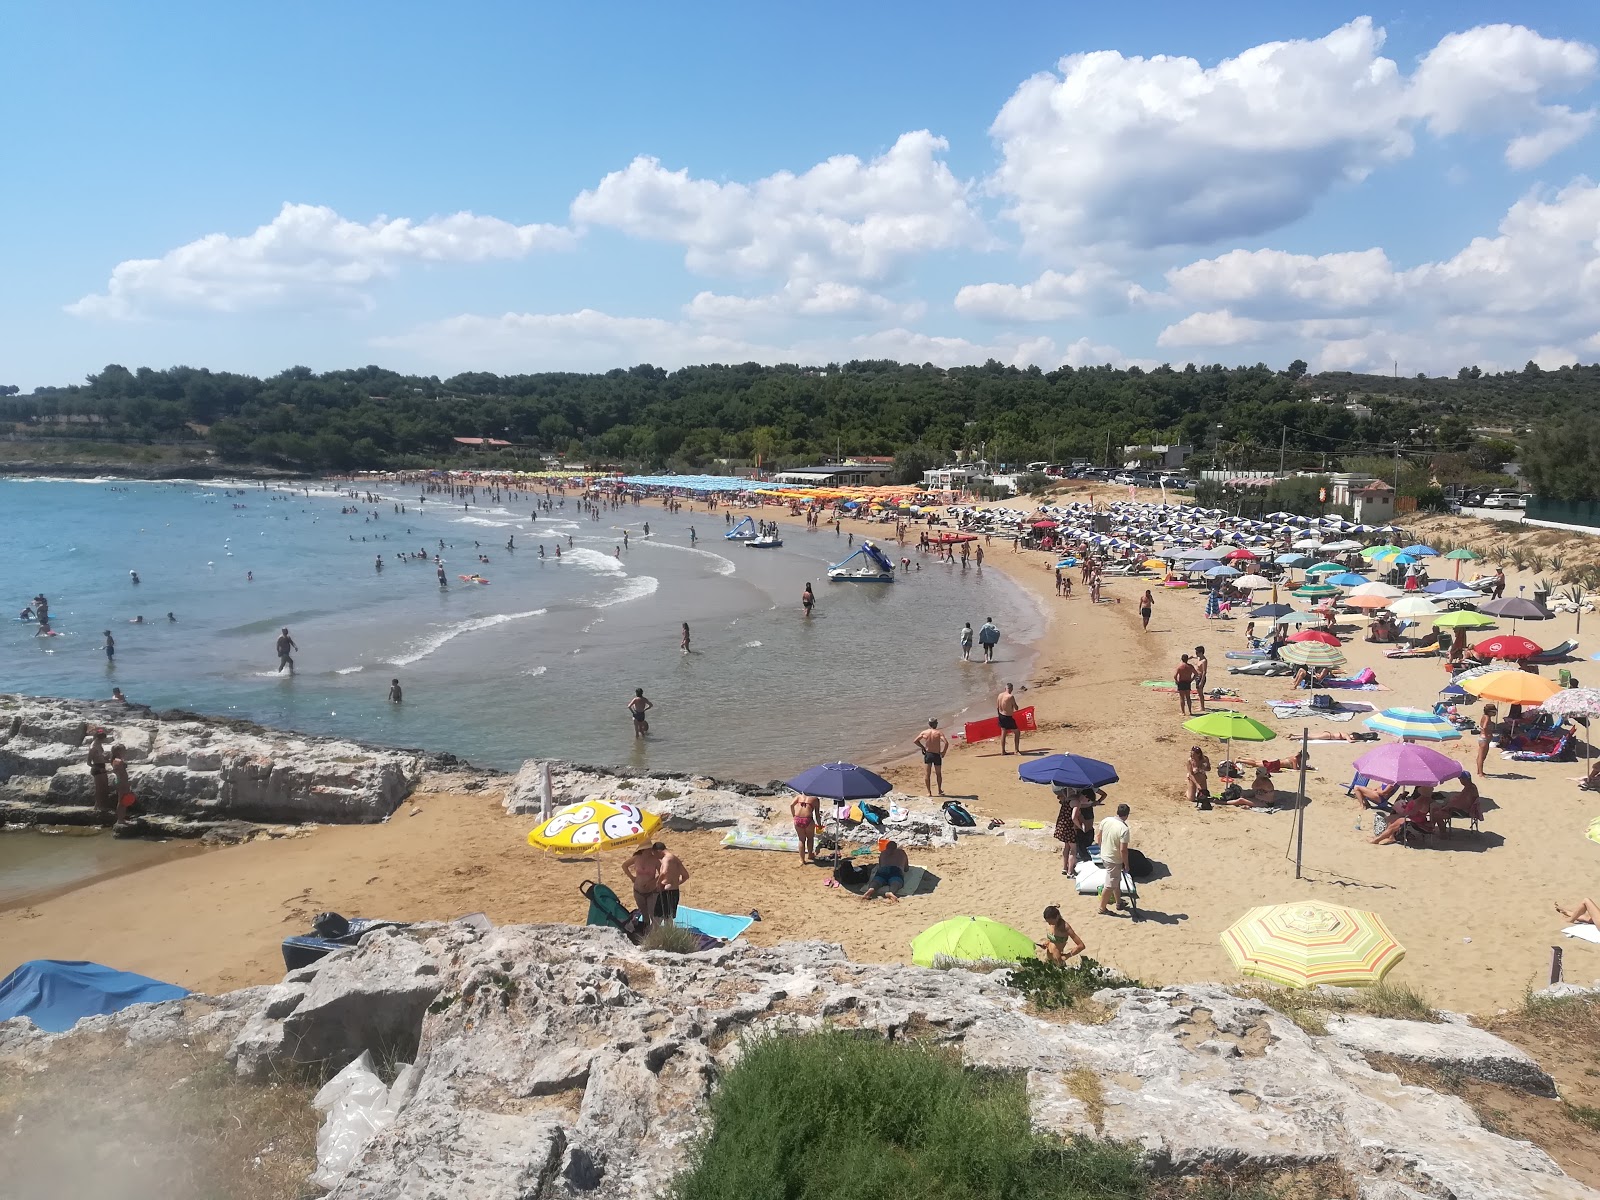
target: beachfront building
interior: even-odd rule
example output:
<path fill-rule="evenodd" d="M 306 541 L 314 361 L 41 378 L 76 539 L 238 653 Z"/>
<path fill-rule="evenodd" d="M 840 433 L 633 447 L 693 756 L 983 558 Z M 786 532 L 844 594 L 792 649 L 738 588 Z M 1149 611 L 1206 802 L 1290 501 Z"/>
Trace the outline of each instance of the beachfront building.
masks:
<path fill-rule="evenodd" d="M 1396 493 L 1392 486 L 1381 480 L 1375 480 L 1353 493 L 1351 506 L 1354 520 L 1358 523 L 1372 525 L 1383 525 L 1392 521 L 1396 512 Z"/>
<path fill-rule="evenodd" d="M 891 461 L 851 461 L 799 468 L 775 473 L 772 479 L 776 482 L 804 486 L 831 487 L 870 486 L 890 483 L 894 468 Z"/>
<path fill-rule="evenodd" d="M 1163 470 L 1179 469 L 1194 452 L 1194 446 L 1177 444 L 1161 445 L 1144 444 L 1140 445 L 1128 445 L 1123 447 L 1124 466 L 1128 468 L 1142 467 Z"/>
<path fill-rule="evenodd" d="M 979 483 L 988 483 L 989 476 L 985 473 L 970 467 L 948 466 L 924 471 L 923 479 L 924 490 L 931 492 L 940 492 L 963 493 Z"/>

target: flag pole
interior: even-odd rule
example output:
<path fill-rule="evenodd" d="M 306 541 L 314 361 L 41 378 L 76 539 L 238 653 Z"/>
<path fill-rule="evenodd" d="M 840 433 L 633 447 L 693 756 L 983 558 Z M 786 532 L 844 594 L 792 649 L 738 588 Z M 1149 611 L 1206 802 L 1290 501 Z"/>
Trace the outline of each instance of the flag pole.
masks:
<path fill-rule="evenodd" d="M 1301 748 L 1299 758 L 1300 764 L 1296 816 L 1295 879 L 1302 879 L 1303 838 L 1304 824 L 1303 812 L 1306 801 L 1305 790 L 1308 760 L 1309 727 L 1303 727 Z"/>

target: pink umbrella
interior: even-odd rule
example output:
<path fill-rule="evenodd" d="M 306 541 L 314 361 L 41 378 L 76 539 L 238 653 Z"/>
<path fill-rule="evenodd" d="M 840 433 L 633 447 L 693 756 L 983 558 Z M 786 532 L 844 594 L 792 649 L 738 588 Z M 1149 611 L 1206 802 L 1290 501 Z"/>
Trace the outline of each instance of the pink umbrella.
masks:
<path fill-rule="evenodd" d="M 1399 742 L 1384 744 L 1357 759 L 1354 764 L 1355 770 L 1371 779 L 1403 786 L 1434 785 L 1458 778 L 1466 770 L 1460 762 L 1438 751 L 1416 744 Z"/>
<path fill-rule="evenodd" d="M 1257 560 L 1257 555 L 1247 549 L 1241 548 L 1237 548 L 1223 555 L 1224 561 L 1236 561 Z"/>

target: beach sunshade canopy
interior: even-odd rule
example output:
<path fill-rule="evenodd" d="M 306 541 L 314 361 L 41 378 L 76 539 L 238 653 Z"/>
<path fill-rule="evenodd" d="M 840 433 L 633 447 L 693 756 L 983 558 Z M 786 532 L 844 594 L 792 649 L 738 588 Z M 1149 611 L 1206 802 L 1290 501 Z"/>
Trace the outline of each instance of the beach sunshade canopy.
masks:
<path fill-rule="evenodd" d="M 1390 597 L 1373 594 L 1366 594 L 1352 593 L 1345 597 L 1343 603 L 1350 607 L 1372 610 L 1387 609 L 1394 600 Z"/>
<path fill-rule="evenodd" d="M 1144 560 L 1142 567 L 1152 570 L 1164 570 L 1167 565 L 1165 560 L 1157 558 L 1151 558 Z"/>
<path fill-rule="evenodd" d="M 1308 599 L 1318 599 L 1338 594 L 1338 589 L 1330 585 L 1310 584 L 1294 590 L 1291 594 L 1296 597 Z"/>
<path fill-rule="evenodd" d="M 1384 743 L 1356 759 L 1354 765 L 1355 770 L 1373 780 L 1403 786 L 1436 785 L 1459 777 L 1466 769 L 1462 763 L 1436 750 L 1403 742 Z"/>
<path fill-rule="evenodd" d="M 1466 629 L 1485 628 L 1495 624 L 1494 618 L 1476 612 L 1461 610 L 1455 612 L 1447 613 L 1435 619 L 1434 624 L 1436 628 L 1462 628 Z"/>
<path fill-rule="evenodd" d="M 1367 718 L 1364 722 L 1368 728 L 1402 738 L 1438 741 L 1460 739 L 1461 733 L 1447 719 L 1427 709 L 1398 707 L 1391 708 Z"/>
<path fill-rule="evenodd" d="M 1339 647 L 1341 644 L 1338 638 L 1334 635 L 1322 630 L 1304 629 L 1288 636 L 1289 643 L 1303 643 L 1312 642 L 1332 647 Z"/>
<path fill-rule="evenodd" d="M 1330 574 L 1338 574 L 1345 573 L 1345 567 L 1340 564 L 1328 562 L 1321 562 L 1308 567 L 1305 572 L 1309 576 L 1324 576 Z"/>
<path fill-rule="evenodd" d="M 912 939 L 913 964 L 930 968 L 939 956 L 974 962 L 986 959 L 1004 961 L 1024 961 L 1034 958 L 1035 946 L 1029 937 L 1016 929 L 987 917 L 962 915 L 949 918 L 936 924 Z"/>
<path fill-rule="evenodd" d="M 1438 551 L 1429 546 L 1420 543 L 1408 546 L 1403 549 L 1403 553 L 1416 558 L 1438 555 Z"/>
<path fill-rule="evenodd" d="M 1498 600 L 1491 600 L 1479 606 L 1479 611 L 1494 616 L 1511 618 L 1517 620 L 1540 620 L 1553 618 L 1553 614 L 1531 601 L 1521 597 L 1504 597 Z"/>
<path fill-rule="evenodd" d="M 190 993 L 182 987 L 87 961 L 35 960 L 25 962 L 0 980 L 0 1022 L 22 1016 L 47 1033 L 68 1031 L 83 1017 L 115 1013 L 132 1005 L 186 998 Z"/>
<path fill-rule="evenodd" d="M 1480 698 L 1509 704 L 1540 705 L 1561 690 L 1555 681 L 1520 670 L 1503 670 L 1475 676 L 1460 681 L 1467 690 Z"/>
<path fill-rule="evenodd" d="M 1481 557 L 1478 553 L 1467 547 L 1459 547 L 1446 553 L 1443 557 L 1450 560 L 1467 561 L 1476 561 Z"/>
<path fill-rule="evenodd" d="M 1240 561 L 1255 561 L 1258 557 L 1255 553 L 1245 548 L 1239 547 L 1230 551 L 1223 556 L 1224 560 L 1237 562 Z"/>
<path fill-rule="evenodd" d="M 1315 624 L 1322 624 L 1325 618 L 1322 614 L 1314 612 L 1293 611 L 1288 614 L 1278 618 L 1276 623 L 1291 626 Z"/>
<path fill-rule="evenodd" d="M 1433 617 L 1441 614 L 1442 610 L 1430 599 L 1419 595 L 1412 595 L 1397 600 L 1389 605 L 1389 611 L 1398 616 L 1410 618 Z"/>
<path fill-rule="evenodd" d="M 1054 519 L 1044 518 L 1032 522 L 1031 527 L 1035 529 L 1050 530 L 1057 528 L 1057 523 Z"/>
<path fill-rule="evenodd" d="M 1364 585 L 1368 582 L 1366 576 L 1353 572 L 1341 572 L 1340 574 L 1322 576 L 1323 582 L 1332 586 L 1343 588 L 1352 588 Z"/>
<path fill-rule="evenodd" d="M 1110 763 L 1064 752 L 1033 759 L 1019 766 L 1018 775 L 1024 781 L 1068 787 L 1091 788 L 1102 787 L 1118 781 L 1117 771 Z"/>
<path fill-rule="evenodd" d="M 1277 736 L 1274 731 L 1250 717 L 1235 712 L 1217 711 L 1194 718 L 1183 723 L 1185 729 L 1196 734 L 1221 740 L 1256 741 L 1274 740 Z"/>
<path fill-rule="evenodd" d="M 1542 702 L 1540 706 L 1541 711 L 1550 715 L 1592 718 L 1600 715 L 1600 689 L 1590 688 L 1571 688 L 1560 690 L 1557 694 Z"/>
<path fill-rule="evenodd" d="M 1536 643 L 1527 638 L 1512 634 L 1500 634 L 1477 643 L 1473 648 L 1474 654 L 1486 659 L 1519 660 L 1537 656 L 1543 652 L 1543 648 Z"/>
<path fill-rule="evenodd" d="M 1344 665 L 1347 660 L 1342 651 L 1335 646 L 1329 646 L 1319 642 L 1300 642 L 1284 646 L 1279 652 L 1279 658 L 1283 661 L 1314 668 L 1332 668 Z"/>
<path fill-rule="evenodd" d="M 892 790 L 892 784 L 872 771 L 850 763 L 835 762 L 822 764 L 808 769 L 786 782 L 785 786 L 802 793 L 839 801 L 878 798 Z"/>
<path fill-rule="evenodd" d="M 1369 581 L 1350 592 L 1351 597 L 1362 596 L 1380 596 L 1386 599 L 1397 599 L 1407 595 L 1403 589 L 1380 581 Z"/>
<path fill-rule="evenodd" d="M 1233 586 L 1240 589 L 1249 591 L 1266 589 L 1272 586 L 1271 581 L 1262 576 L 1255 574 L 1245 574 L 1233 580 Z"/>
<path fill-rule="evenodd" d="M 1243 915 L 1221 935 L 1221 942 L 1240 973 L 1291 987 L 1332 986 L 1372 986 L 1381 982 L 1385 975 L 1406 953 L 1378 914 L 1318 901 L 1256 907 Z"/>
<path fill-rule="evenodd" d="M 1228 578 L 1237 576 L 1241 573 L 1234 568 L 1226 565 L 1219 565 L 1206 571 L 1205 574 L 1207 578 Z"/>
<path fill-rule="evenodd" d="M 1388 555 L 1402 553 L 1401 548 L 1386 544 L 1367 548 L 1361 551 L 1361 556 L 1370 560 Z"/>
<path fill-rule="evenodd" d="M 1293 568 L 1304 566 L 1313 561 L 1308 555 L 1297 553 L 1285 553 L 1275 557 L 1274 561 L 1281 565 Z"/>
<path fill-rule="evenodd" d="M 564 806 L 529 833 L 527 842 L 534 847 L 560 853 L 590 853 L 639 845 L 650 840 L 661 823 L 661 818 L 634 805 L 596 798 Z"/>
<path fill-rule="evenodd" d="M 1289 615 L 1297 611 L 1290 605 L 1281 603 L 1260 606 L 1250 611 L 1249 616 L 1256 619 L 1267 618 L 1277 618 Z"/>

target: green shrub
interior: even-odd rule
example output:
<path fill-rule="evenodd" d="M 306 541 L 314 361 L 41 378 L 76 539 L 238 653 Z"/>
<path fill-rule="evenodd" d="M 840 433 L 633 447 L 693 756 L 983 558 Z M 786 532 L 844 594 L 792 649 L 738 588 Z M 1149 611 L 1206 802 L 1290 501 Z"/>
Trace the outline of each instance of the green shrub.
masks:
<path fill-rule="evenodd" d="M 1040 959 L 1021 962 L 1012 971 L 1010 983 L 1040 1010 L 1068 1008 L 1102 988 L 1140 986 L 1136 981 L 1128 979 L 1088 957 L 1081 957 L 1067 966 Z"/>
<path fill-rule="evenodd" d="M 640 944 L 642 949 L 682 954 L 693 953 L 699 949 L 699 941 L 694 931 L 685 927 L 658 924 L 651 927 L 645 935 Z"/>
<path fill-rule="evenodd" d="M 942 1200 L 1136 1200 L 1147 1193 L 1137 1149 L 1087 1140 L 1064 1141 L 1033 1132 L 1024 1078 L 1018 1074 L 964 1069 L 957 1052 L 834 1030 L 797 1037 L 771 1036 L 751 1042 L 711 1097 L 711 1133 L 692 1150 L 691 1166 L 672 1186 L 673 1200 L 883 1200 L 884 1196 Z"/>

